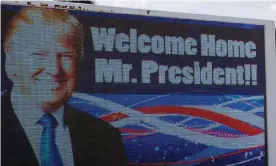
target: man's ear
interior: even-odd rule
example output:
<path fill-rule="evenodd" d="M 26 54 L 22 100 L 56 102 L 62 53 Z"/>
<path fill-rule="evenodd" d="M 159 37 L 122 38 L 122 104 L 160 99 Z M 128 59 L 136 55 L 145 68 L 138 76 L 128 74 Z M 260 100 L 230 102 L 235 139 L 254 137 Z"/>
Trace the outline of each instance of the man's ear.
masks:
<path fill-rule="evenodd" d="M 5 66 L 6 73 L 9 79 L 13 82 L 15 81 L 20 67 L 20 64 L 16 63 L 16 55 L 13 55 L 9 52 L 5 51 L 6 55 Z"/>

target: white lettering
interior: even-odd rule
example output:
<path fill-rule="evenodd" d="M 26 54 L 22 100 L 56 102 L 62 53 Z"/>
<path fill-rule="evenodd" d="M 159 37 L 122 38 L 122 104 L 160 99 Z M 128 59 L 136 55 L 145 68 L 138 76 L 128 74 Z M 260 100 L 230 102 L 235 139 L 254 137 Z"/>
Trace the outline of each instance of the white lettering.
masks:
<path fill-rule="evenodd" d="M 158 64 L 156 62 L 148 60 L 142 60 L 142 83 L 151 83 L 151 74 L 156 73 L 158 70 Z"/>
<path fill-rule="evenodd" d="M 91 27 L 92 37 L 94 49 L 96 51 L 103 51 L 103 48 L 105 48 L 105 51 L 112 52 L 114 48 L 114 41 L 116 29 L 114 28 L 108 28 L 108 30 L 105 29 L 107 28 L 100 28 L 100 32 L 99 33 L 99 28 L 93 27 Z"/>
<path fill-rule="evenodd" d="M 103 83 L 105 82 L 110 83 L 114 82 L 115 83 L 122 83 L 122 60 L 118 59 L 109 59 L 111 60 L 103 59 L 95 59 L 95 73 L 96 77 L 95 79 L 96 83 Z"/>

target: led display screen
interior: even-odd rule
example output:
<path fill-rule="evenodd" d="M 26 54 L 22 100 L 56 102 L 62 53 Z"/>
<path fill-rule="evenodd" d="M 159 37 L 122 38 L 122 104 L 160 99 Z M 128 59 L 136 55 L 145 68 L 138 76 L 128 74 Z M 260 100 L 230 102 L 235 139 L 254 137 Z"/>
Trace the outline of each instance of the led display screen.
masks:
<path fill-rule="evenodd" d="M 265 71 L 264 26 L 256 25 L 197 20 L 96 12 L 7 5 L 2 5 L 1 10 L 2 18 L 1 22 L 2 40 L 1 107 L 2 165 L 37 165 L 68 166 L 73 165 L 132 166 L 210 166 L 234 165 L 249 166 L 265 166 L 267 162 L 266 158 L 265 123 Z"/>

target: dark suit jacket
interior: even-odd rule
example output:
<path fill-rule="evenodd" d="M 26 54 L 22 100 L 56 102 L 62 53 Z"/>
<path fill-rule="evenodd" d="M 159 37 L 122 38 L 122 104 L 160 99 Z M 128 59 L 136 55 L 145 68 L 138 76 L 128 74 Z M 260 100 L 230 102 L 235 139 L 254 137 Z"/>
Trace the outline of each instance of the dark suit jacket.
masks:
<path fill-rule="evenodd" d="M 74 162 L 75 166 L 127 166 L 127 160 L 123 143 L 118 129 L 105 122 L 98 119 L 94 118 L 87 114 L 79 111 L 65 104 L 64 121 L 68 126 L 72 143 L 72 150 L 74 158 Z M 34 152 L 28 139 L 16 115 L 13 110 L 10 99 L 10 93 L 6 93 L 8 95 L 2 96 L 1 111 L 1 160 L 2 166 L 38 166 L 39 164 Z"/>

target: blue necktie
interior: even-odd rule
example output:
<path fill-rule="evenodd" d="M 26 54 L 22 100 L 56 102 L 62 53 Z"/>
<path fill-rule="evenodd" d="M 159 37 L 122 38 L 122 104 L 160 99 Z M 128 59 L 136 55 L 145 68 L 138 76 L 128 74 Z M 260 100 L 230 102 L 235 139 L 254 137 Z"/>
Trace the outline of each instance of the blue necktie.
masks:
<path fill-rule="evenodd" d="M 45 114 L 39 121 L 38 123 L 44 127 L 43 131 L 41 135 L 40 152 L 40 156 L 41 166 L 63 166 L 63 164 L 62 159 L 57 147 L 55 140 L 55 128 L 56 128 L 58 124 L 55 118 L 50 114 Z"/>

